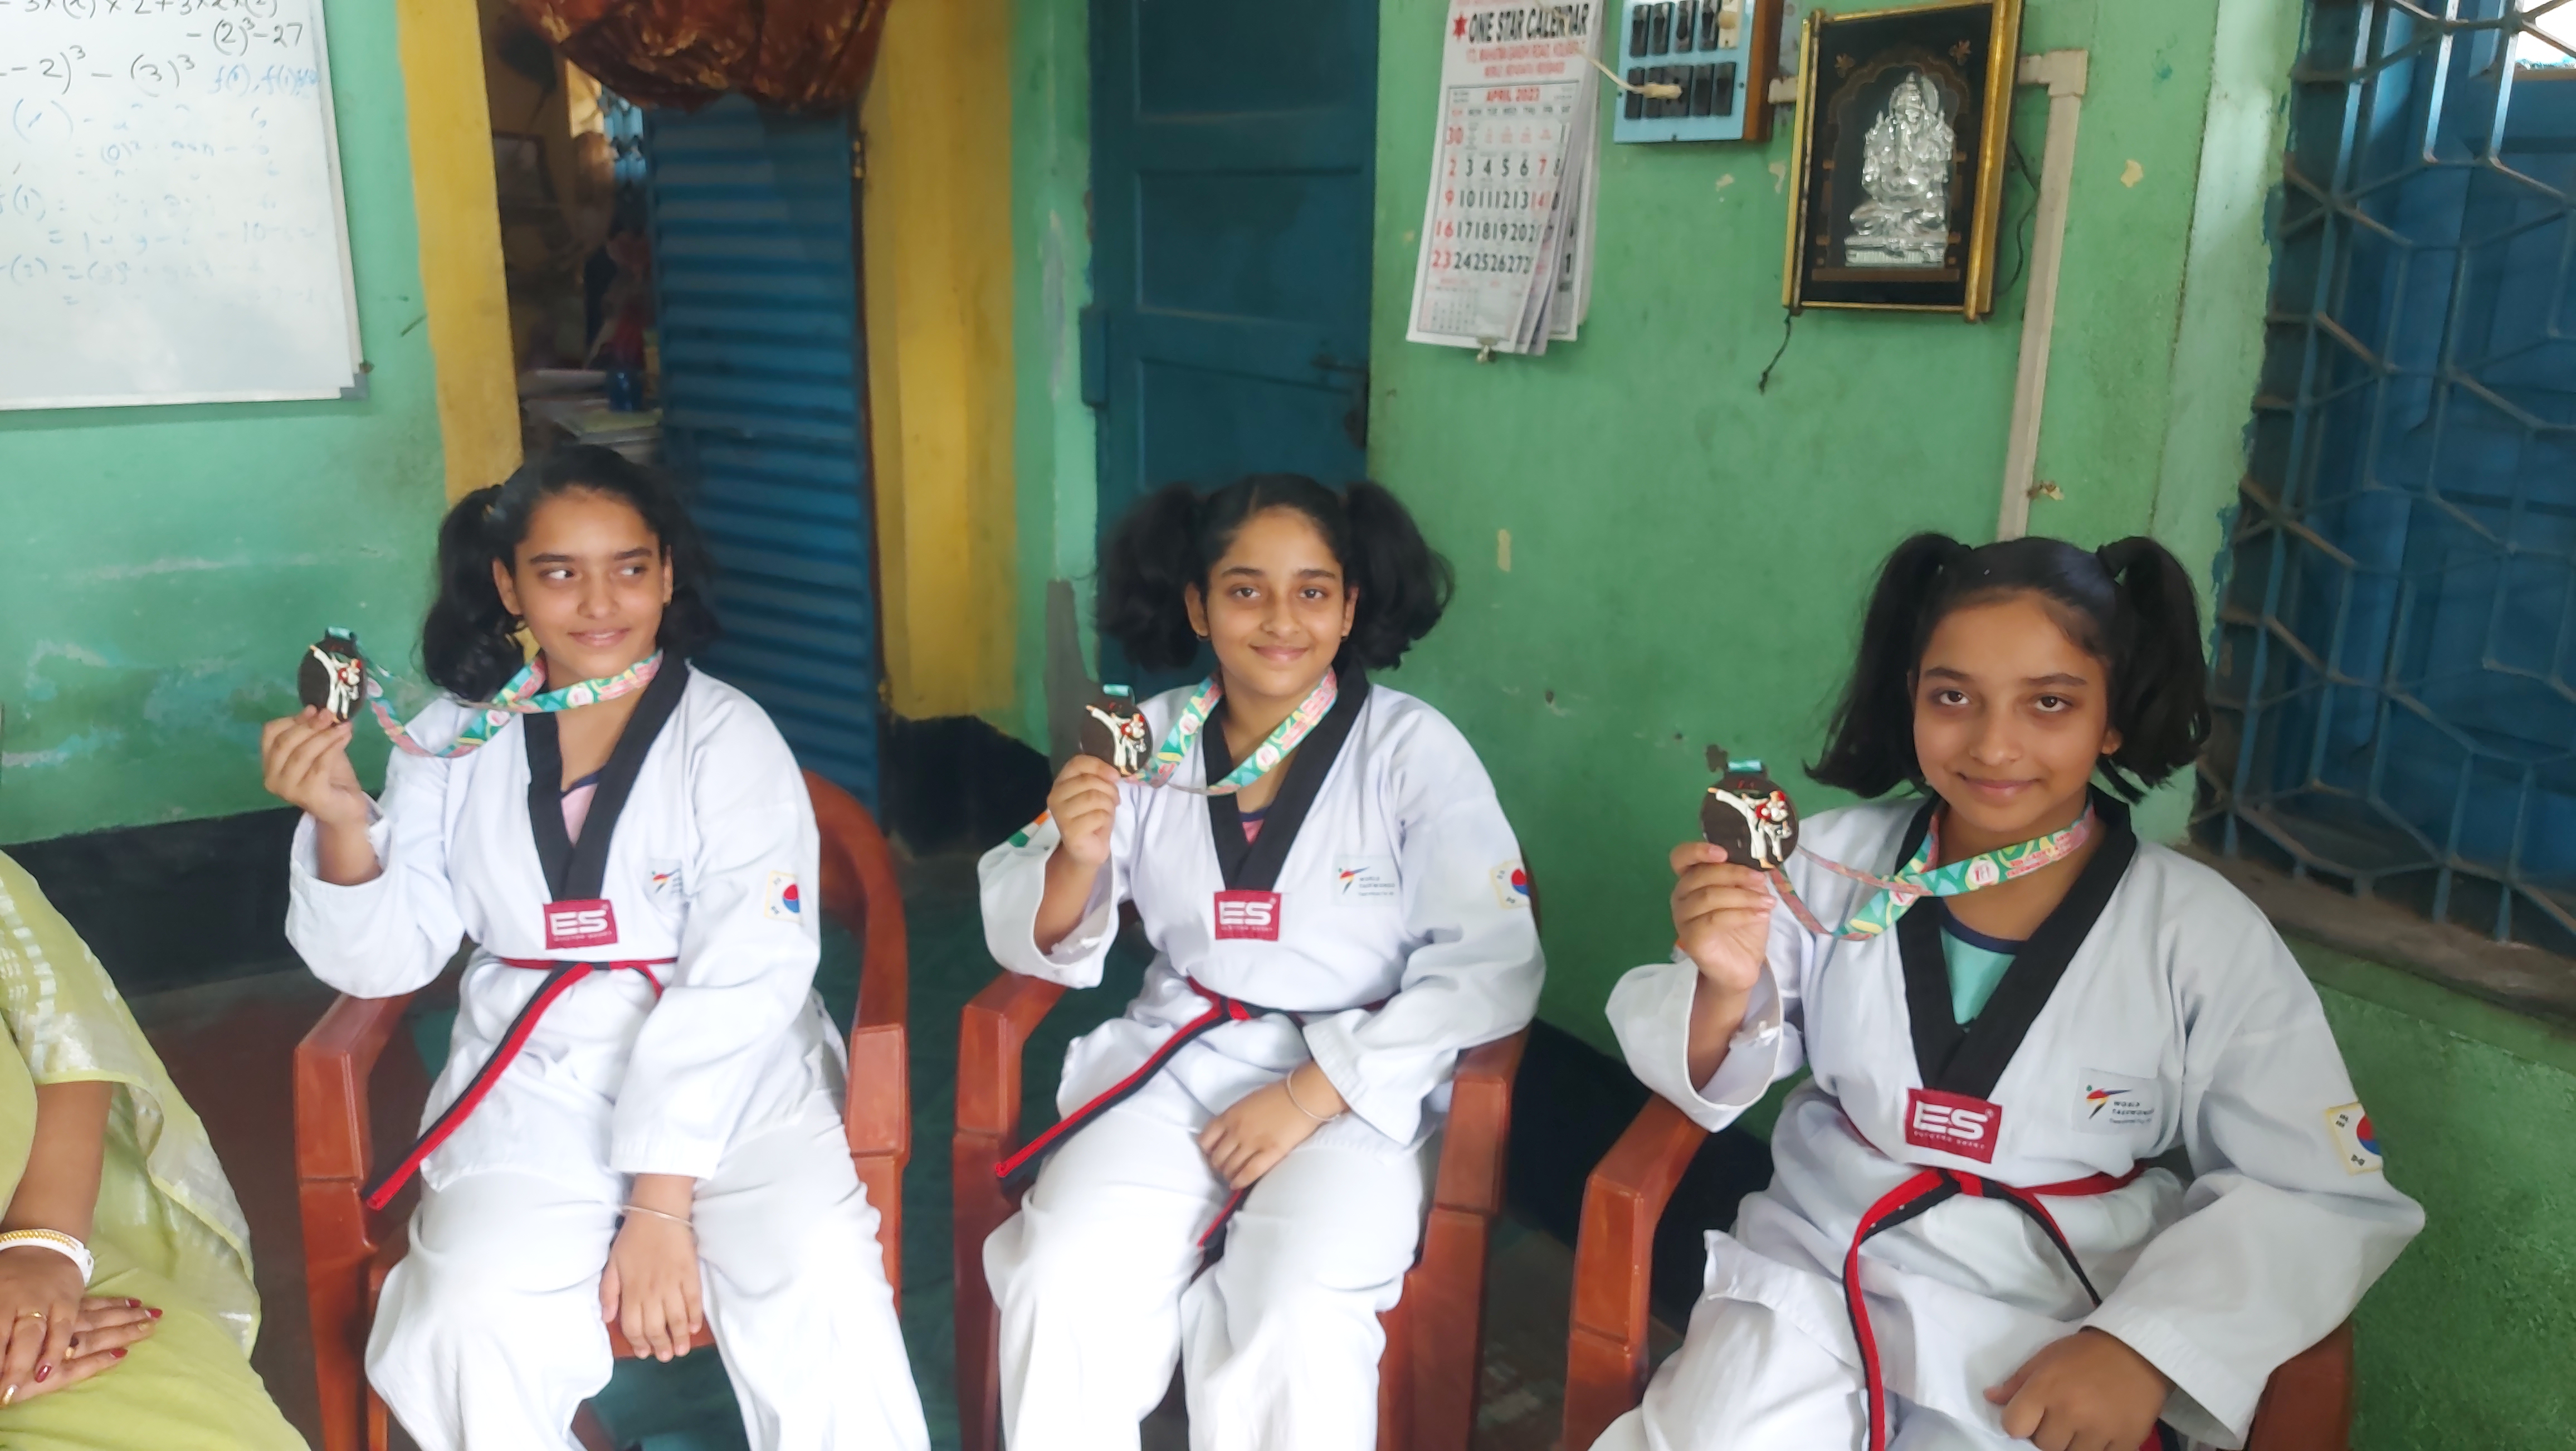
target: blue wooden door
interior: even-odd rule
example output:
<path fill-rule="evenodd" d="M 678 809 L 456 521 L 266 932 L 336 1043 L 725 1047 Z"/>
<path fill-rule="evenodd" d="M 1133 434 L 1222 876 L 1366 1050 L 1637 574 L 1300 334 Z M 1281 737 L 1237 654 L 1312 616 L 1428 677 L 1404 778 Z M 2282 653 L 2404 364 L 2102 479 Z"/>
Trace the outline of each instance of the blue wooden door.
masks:
<path fill-rule="evenodd" d="M 1099 522 L 1106 531 L 1140 493 L 1179 479 L 1212 486 L 1249 472 L 1291 471 L 1341 483 L 1364 473 L 1378 7 L 1373 0 L 1093 0 L 1094 309 L 1086 316 L 1086 388 L 1100 416 Z"/>
<path fill-rule="evenodd" d="M 802 764 L 877 805 L 878 648 L 855 238 L 856 208 L 850 118 L 785 116 L 730 96 L 698 113 L 648 112 L 646 136 L 666 447 L 672 467 L 694 488 L 693 507 L 720 568 L 715 600 L 726 633 L 701 662 L 710 673 L 745 690 L 772 716 Z"/>

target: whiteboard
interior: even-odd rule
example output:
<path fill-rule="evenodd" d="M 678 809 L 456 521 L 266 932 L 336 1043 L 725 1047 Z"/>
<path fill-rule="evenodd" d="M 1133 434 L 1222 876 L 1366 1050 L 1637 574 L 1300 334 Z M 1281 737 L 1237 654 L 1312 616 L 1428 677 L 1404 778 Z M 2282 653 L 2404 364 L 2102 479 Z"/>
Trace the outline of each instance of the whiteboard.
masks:
<path fill-rule="evenodd" d="M 0 0 L 0 351 L 0 409 L 350 397 L 361 385 L 360 352 L 320 0 Z"/>

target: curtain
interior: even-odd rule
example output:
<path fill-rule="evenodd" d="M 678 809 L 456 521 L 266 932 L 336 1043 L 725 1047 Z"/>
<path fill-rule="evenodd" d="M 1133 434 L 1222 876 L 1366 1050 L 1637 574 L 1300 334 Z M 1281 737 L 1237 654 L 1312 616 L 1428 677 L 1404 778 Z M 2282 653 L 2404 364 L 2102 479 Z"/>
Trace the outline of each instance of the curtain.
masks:
<path fill-rule="evenodd" d="M 849 105 L 865 86 L 891 0 L 514 0 L 519 13 L 567 59 L 624 97 L 646 105 L 695 109 L 732 90 L 764 105 L 797 110 L 829 110 Z"/>

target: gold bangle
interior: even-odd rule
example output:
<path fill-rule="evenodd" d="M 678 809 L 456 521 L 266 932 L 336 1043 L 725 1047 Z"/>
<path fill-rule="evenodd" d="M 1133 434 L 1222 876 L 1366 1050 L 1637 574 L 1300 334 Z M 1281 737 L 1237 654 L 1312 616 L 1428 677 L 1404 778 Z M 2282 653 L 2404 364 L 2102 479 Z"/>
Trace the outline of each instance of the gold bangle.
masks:
<path fill-rule="evenodd" d="M 695 1231 L 691 1218 L 673 1214 L 632 1203 L 627 1203 L 621 1206 L 623 1212 L 631 1214 L 642 1214 L 671 1222 Z"/>
<path fill-rule="evenodd" d="M 1338 1113 L 1331 1116 L 1320 1116 L 1305 1108 L 1296 1096 L 1293 1085 L 1294 1071 L 1280 1081 L 1291 1104 L 1302 1114 L 1318 1124 L 1327 1124 L 1342 1115 Z"/>

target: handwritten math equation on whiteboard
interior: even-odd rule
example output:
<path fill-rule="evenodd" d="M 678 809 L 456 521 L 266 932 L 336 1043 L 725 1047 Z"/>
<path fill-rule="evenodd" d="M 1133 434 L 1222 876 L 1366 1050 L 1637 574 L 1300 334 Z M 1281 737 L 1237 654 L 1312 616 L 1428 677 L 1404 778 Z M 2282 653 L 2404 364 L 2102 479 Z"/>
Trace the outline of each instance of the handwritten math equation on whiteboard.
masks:
<path fill-rule="evenodd" d="M 325 397 L 347 393 L 356 377 L 356 332 L 319 0 L 0 0 L 0 330 L 0 408 Z"/>

